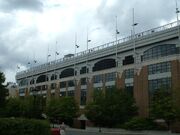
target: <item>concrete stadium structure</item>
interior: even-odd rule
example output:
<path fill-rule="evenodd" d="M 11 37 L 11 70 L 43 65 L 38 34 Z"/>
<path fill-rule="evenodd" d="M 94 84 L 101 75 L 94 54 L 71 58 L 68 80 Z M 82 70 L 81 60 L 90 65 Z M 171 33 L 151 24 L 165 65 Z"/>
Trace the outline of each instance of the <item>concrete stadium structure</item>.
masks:
<path fill-rule="evenodd" d="M 64 58 L 33 67 L 24 71 L 18 72 L 15 77 L 19 87 L 19 96 L 23 96 L 32 95 L 35 89 L 39 95 L 49 98 L 53 96 L 57 97 L 62 96 L 74 96 L 78 103 L 82 106 L 92 99 L 92 93 L 94 89 L 104 90 L 109 87 L 126 88 L 126 90 L 133 94 L 134 97 L 139 108 L 139 114 L 144 117 L 148 116 L 149 97 L 153 91 L 161 87 L 170 88 L 177 90 L 180 86 L 180 42 L 179 38 L 180 32 L 180 27 L 175 22 L 140 33 L 115 41 L 72 55 L 66 55 Z"/>

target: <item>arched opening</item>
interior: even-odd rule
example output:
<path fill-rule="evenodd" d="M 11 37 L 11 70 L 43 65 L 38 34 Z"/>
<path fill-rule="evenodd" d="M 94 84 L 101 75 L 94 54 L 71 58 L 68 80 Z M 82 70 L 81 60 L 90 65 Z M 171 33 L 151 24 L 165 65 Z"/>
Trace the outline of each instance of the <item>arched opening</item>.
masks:
<path fill-rule="evenodd" d="M 95 64 L 93 68 L 93 72 L 102 70 L 107 69 L 109 69 L 117 66 L 116 65 L 115 59 L 105 59 L 103 60 L 102 60 L 96 63 Z"/>
<path fill-rule="evenodd" d="M 69 68 L 64 70 L 63 70 L 60 75 L 60 78 L 71 77 L 69 76 L 74 76 L 74 69 L 73 68 Z"/>
<path fill-rule="evenodd" d="M 48 81 L 48 76 L 44 75 L 42 75 L 38 77 L 36 83 L 41 83 L 47 81 Z"/>

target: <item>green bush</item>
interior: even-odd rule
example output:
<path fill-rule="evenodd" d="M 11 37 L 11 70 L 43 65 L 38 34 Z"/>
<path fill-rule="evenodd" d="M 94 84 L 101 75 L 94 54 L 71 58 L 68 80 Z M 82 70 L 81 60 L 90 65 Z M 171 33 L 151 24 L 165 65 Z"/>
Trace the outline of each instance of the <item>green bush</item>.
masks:
<path fill-rule="evenodd" d="M 148 130 L 157 129 L 157 126 L 152 120 L 143 118 L 135 117 L 133 118 L 129 121 L 125 123 L 122 127 L 129 130 Z"/>
<path fill-rule="evenodd" d="M 28 119 L 12 118 L 0 118 L 0 135 L 50 135 L 50 126 L 48 122 L 43 120 Z"/>

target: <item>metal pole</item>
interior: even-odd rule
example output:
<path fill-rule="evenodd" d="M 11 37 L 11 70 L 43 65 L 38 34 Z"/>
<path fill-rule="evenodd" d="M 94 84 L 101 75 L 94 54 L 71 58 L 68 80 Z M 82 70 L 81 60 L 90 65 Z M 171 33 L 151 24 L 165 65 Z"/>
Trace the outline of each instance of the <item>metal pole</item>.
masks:
<path fill-rule="evenodd" d="M 133 31 L 133 49 L 134 53 L 133 51 L 134 55 L 134 61 L 135 69 L 134 67 L 135 72 L 133 73 L 136 73 L 136 67 L 137 69 L 136 65 L 137 67 L 136 63 L 137 65 L 136 58 L 136 50 L 135 37 L 136 39 L 135 34 L 135 26 L 139 23 L 135 23 L 134 18 L 134 7 L 133 10 L 133 15 L 132 13 L 133 19 L 133 25 L 132 23 Z"/>
<path fill-rule="evenodd" d="M 117 17 L 116 15 L 116 20 L 115 31 L 116 45 L 116 79 L 118 76 L 118 47 L 117 36 L 119 33 L 117 26 Z"/>
<path fill-rule="evenodd" d="M 75 59 L 76 54 L 77 42 L 77 34 L 75 32 L 75 42 L 74 55 L 74 83 L 76 83 L 76 74 L 75 76 L 76 70 L 75 71 L 76 66 L 75 68 L 76 64 L 76 57 Z"/>
<path fill-rule="evenodd" d="M 180 27 L 179 24 L 180 26 L 179 21 L 179 14 L 180 12 L 178 8 L 177 0 L 176 1 L 176 10 L 177 20 L 178 32 L 178 36 L 180 41 Z"/>

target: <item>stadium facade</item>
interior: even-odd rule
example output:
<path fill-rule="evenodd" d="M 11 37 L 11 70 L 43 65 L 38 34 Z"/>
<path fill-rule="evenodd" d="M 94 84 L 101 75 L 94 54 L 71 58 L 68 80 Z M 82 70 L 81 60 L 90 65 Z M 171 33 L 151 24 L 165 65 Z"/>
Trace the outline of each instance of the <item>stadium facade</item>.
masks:
<path fill-rule="evenodd" d="M 17 73 L 16 75 L 16 79 L 19 89 L 19 96 L 33 95 L 36 89 L 36 94 L 42 95 L 45 97 L 49 98 L 53 96 L 57 97 L 62 96 L 74 96 L 78 103 L 83 106 L 92 99 L 92 94 L 94 89 L 103 90 L 107 88 L 115 86 L 120 89 L 125 89 L 133 95 L 139 108 L 139 114 L 144 117 L 148 116 L 149 100 L 152 93 L 157 89 L 161 87 L 170 88 L 174 91 L 180 88 L 180 41 L 179 37 L 180 33 L 180 28 L 175 21 L 174 23 L 169 24 L 140 33 L 121 39 L 93 48 L 74 54 L 67 55 L 63 58 L 40 65 L 31 68 Z"/>

